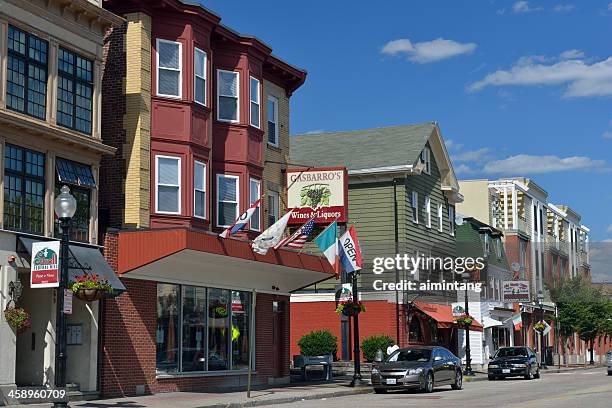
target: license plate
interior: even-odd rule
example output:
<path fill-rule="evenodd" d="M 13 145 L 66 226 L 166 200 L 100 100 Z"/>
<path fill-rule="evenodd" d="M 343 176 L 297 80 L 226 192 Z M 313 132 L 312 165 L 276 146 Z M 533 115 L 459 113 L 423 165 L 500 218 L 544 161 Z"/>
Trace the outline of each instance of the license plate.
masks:
<path fill-rule="evenodd" d="M 507 374 L 505 373 L 509 373 L 512 371 L 509 369 L 502 369 L 502 373 Z"/>
<path fill-rule="evenodd" d="M 390 385 L 394 385 L 398 382 L 397 381 L 396 379 L 387 379 L 386 382 L 386 384 Z"/>

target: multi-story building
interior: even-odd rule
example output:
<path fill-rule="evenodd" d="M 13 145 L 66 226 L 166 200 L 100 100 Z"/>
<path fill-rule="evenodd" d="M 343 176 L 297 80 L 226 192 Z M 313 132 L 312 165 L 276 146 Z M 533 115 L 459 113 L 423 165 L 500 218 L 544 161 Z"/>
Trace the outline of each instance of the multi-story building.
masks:
<path fill-rule="evenodd" d="M 567 206 L 555 205 L 550 202 L 546 191 L 532 180 L 527 178 L 511 178 L 495 180 L 460 180 L 461 191 L 465 199 L 458 207 L 458 213 L 475 217 L 503 231 L 506 251 L 513 275 L 513 280 L 524 280 L 529 282 L 532 301 L 535 301 L 537 293 L 541 290 L 545 296 L 544 308 L 547 314 L 554 316 L 554 304 L 550 301 L 549 290 L 560 278 L 581 275 L 590 280 L 589 253 L 589 229 L 581 223 L 581 216 Z M 530 325 L 542 318 L 531 301 L 522 305 L 525 321 L 523 333 L 517 333 L 515 341 L 519 343 L 525 342 L 539 350 L 538 338 Z M 579 356 L 586 351 L 581 341 L 576 339 L 577 346 L 575 352 Z M 547 340 L 547 345 L 554 345 L 554 330 L 550 330 Z"/>
<path fill-rule="evenodd" d="M 264 202 L 239 238 L 252 238 L 276 221 L 284 210 L 285 185 L 283 175 L 289 152 L 289 97 L 305 81 L 306 73 L 273 55 L 270 47 L 255 37 L 243 35 L 221 24 L 221 18 L 201 5 L 177 0 L 106 1 L 104 6 L 124 17 L 127 22 L 107 35 L 102 140 L 117 148 L 117 156 L 103 163 L 101 180 L 103 218 L 107 255 L 128 290 L 122 296 L 105 302 L 101 388 L 104 395 L 131 395 L 143 393 L 245 386 L 247 380 L 250 349 L 254 355 L 254 385 L 270 384 L 289 381 L 289 292 L 331 277 L 331 267 L 315 256 L 286 250 L 270 250 L 266 256 L 254 254 L 247 239 L 220 239 L 217 234 L 229 226 L 260 197 Z"/>
<path fill-rule="evenodd" d="M 421 268 L 413 274 L 406 269 L 389 271 L 379 274 L 373 272 L 373 258 L 402 256 L 406 254 L 410 257 L 454 257 L 456 253 L 455 228 L 455 205 L 463 200 L 439 127 L 435 122 L 417 125 L 397 126 L 344 132 L 298 135 L 291 138 L 291 162 L 297 164 L 309 164 L 320 167 L 346 166 L 348 171 L 348 212 L 350 220 L 355 225 L 364 258 L 359 280 L 360 299 L 365 302 L 367 311 L 360 316 L 360 332 L 363 337 L 378 334 L 389 334 L 399 345 L 414 344 L 442 344 L 456 351 L 457 335 L 450 304 L 456 300 L 456 291 L 382 289 L 380 281 L 449 282 L 457 280 L 454 271 L 432 268 Z M 292 353 L 298 354 L 297 342 L 301 336 L 313 329 L 329 329 L 338 337 L 343 359 L 350 359 L 350 323 L 347 318 L 334 313 L 335 295 L 340 281 L 330 280 L 292 295 Z"/>
<path fill-rule="evenodd" d="M 106 266 L 98 248 L 98 209 L 100 160 L 105 155 L 113 156 L 115 149 L 101 141 L 101 88 L 104 32 L 112 25 L 120 25 L 124 20 L 101 7 L 101 1 L 7 0 L 0 3 L 0 166 L 2 172 L 0 194 L 0 309 L 4 310 L 9 302 L 25 309 L 31 316 L 31 328 L 16 333 L 5 321 L 4 312 L 0 314 L 0 404 L 9 402 L 2 391 L 15 386 L 54 385 L 56 289 L 52 288 L 31 288 L 30 283 L 30 254 L 32 242 L 53 240 L 59 235 L 54 210 L 54 198 L 62 185 L 68 185 L 78 204 L 71 231 L 71 258 L 95 266 Z M 71 338 L 67 368 L 67 381 L 83 392 L 97 390 L 98 338 L 99 302 L 85 303 L 75 299 L 72 313 L 68 318 L 69 331 L 80 334 Z"/>

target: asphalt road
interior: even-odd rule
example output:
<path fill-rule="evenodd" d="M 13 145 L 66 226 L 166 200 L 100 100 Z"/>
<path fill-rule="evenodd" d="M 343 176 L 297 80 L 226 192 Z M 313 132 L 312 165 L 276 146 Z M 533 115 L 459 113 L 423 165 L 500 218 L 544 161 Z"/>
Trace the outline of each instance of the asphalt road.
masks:
<path fill-rule="evenodd" d="M 380 407 L 391 408 L 417 406 L 458 408 L 465 407 L 548 408 L 575 408 L 579 407 L 598 408 L 612 408 L 612 376 L 608 376 L 605 369 L 593 369 L 559 373 L 543 373 L 541 378 L 529 381 L 521 379 L 508 379 L 494 382 L 484 381 L 466 383 L 461 391 L 452 391 L 449 386 L 440 387 L 430 394 L 425 394 L 414 391 L 396 392 L 385 394 L 365 394 L 334 398 L 302 401 L 291 404 L 293 408 L 317 407 L 315 408 Z"/>

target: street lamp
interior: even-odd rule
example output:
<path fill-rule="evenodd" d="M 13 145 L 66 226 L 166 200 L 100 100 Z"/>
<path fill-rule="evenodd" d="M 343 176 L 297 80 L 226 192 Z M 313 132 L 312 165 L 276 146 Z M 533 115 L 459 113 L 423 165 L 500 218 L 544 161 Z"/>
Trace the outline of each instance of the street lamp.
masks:
<path fill-rule="evenodd" d="M 66 388 L 66 317 L 64 311 L 64 294 L 68 284 L 69 262 L 69 251 L 70 229 L 71 221 L 77 209 L 77 203 L 75 198 L 70 193 L 70 189 L 64 185 L 61 189 L 59 194 L 54 201 L 54 210 L 59 221 L 61 233 L 60 254 L 60 269 L 59 286 L 57 292 L 56 331 L 55 358 L 55 387 L 60 388 Z M 66 401 L 55 401 L 53 407 L 67 407 Z"/>
<path fill-rule="evenodd" d="M 543 331 L 539 334 L 541 334 L 540 340 L 541 354 L 541 368 L 543 369 L 547 369 L 545 361 L 545 346 L 544 342 L 545 338 L 544 331 Z M 540 312 L 541 322 L 544 323 L 544 311 L 543 306 L 544 296 L 542 290 L 540 290 L 542 289 L 538 290 L 537 299 L 540 310 Z"/>
<path fill-rule="evenodd" d="M 474 374 L 471 367 L 471 361 L 470 338 L 469 331 L 470 324 L 465 323 L 466 348 L 465 350 L 466 354 L 466 366 L 464 372 L 464 376 L 473 376 Z M 466 284 L 465 295 L 465 315 L 469 315 L 469 311 L 468 292 L 467 286 Z M 472 275 L 467 271 L 461 274 L 464 282 L 468 283 Z"/>

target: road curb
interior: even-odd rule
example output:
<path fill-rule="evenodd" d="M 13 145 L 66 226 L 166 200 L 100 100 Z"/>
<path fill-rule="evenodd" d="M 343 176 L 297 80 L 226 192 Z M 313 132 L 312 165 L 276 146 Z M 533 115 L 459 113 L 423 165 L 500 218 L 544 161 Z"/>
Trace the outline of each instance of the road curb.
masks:
<path fill-rule="evenodd" d="M 291 397 L 285 397 L 269 399 L 261 399 L 259 400 L 255 399 L 247 401 L 235 403 L 226 403 L 228 404 L 221 403 L 197 406 L 196 408 L 228 408 L 251 407 L 266 405 L 280 404 L 284 404 L 302 401 L 303 400 L 310 400 L 341 397 L 346 396 L 372 393 L 373 389 L 370 387 L 359 387 L 353 389 L 337 391 L 325 393 L 317 393 L 306 395 Z"/>

